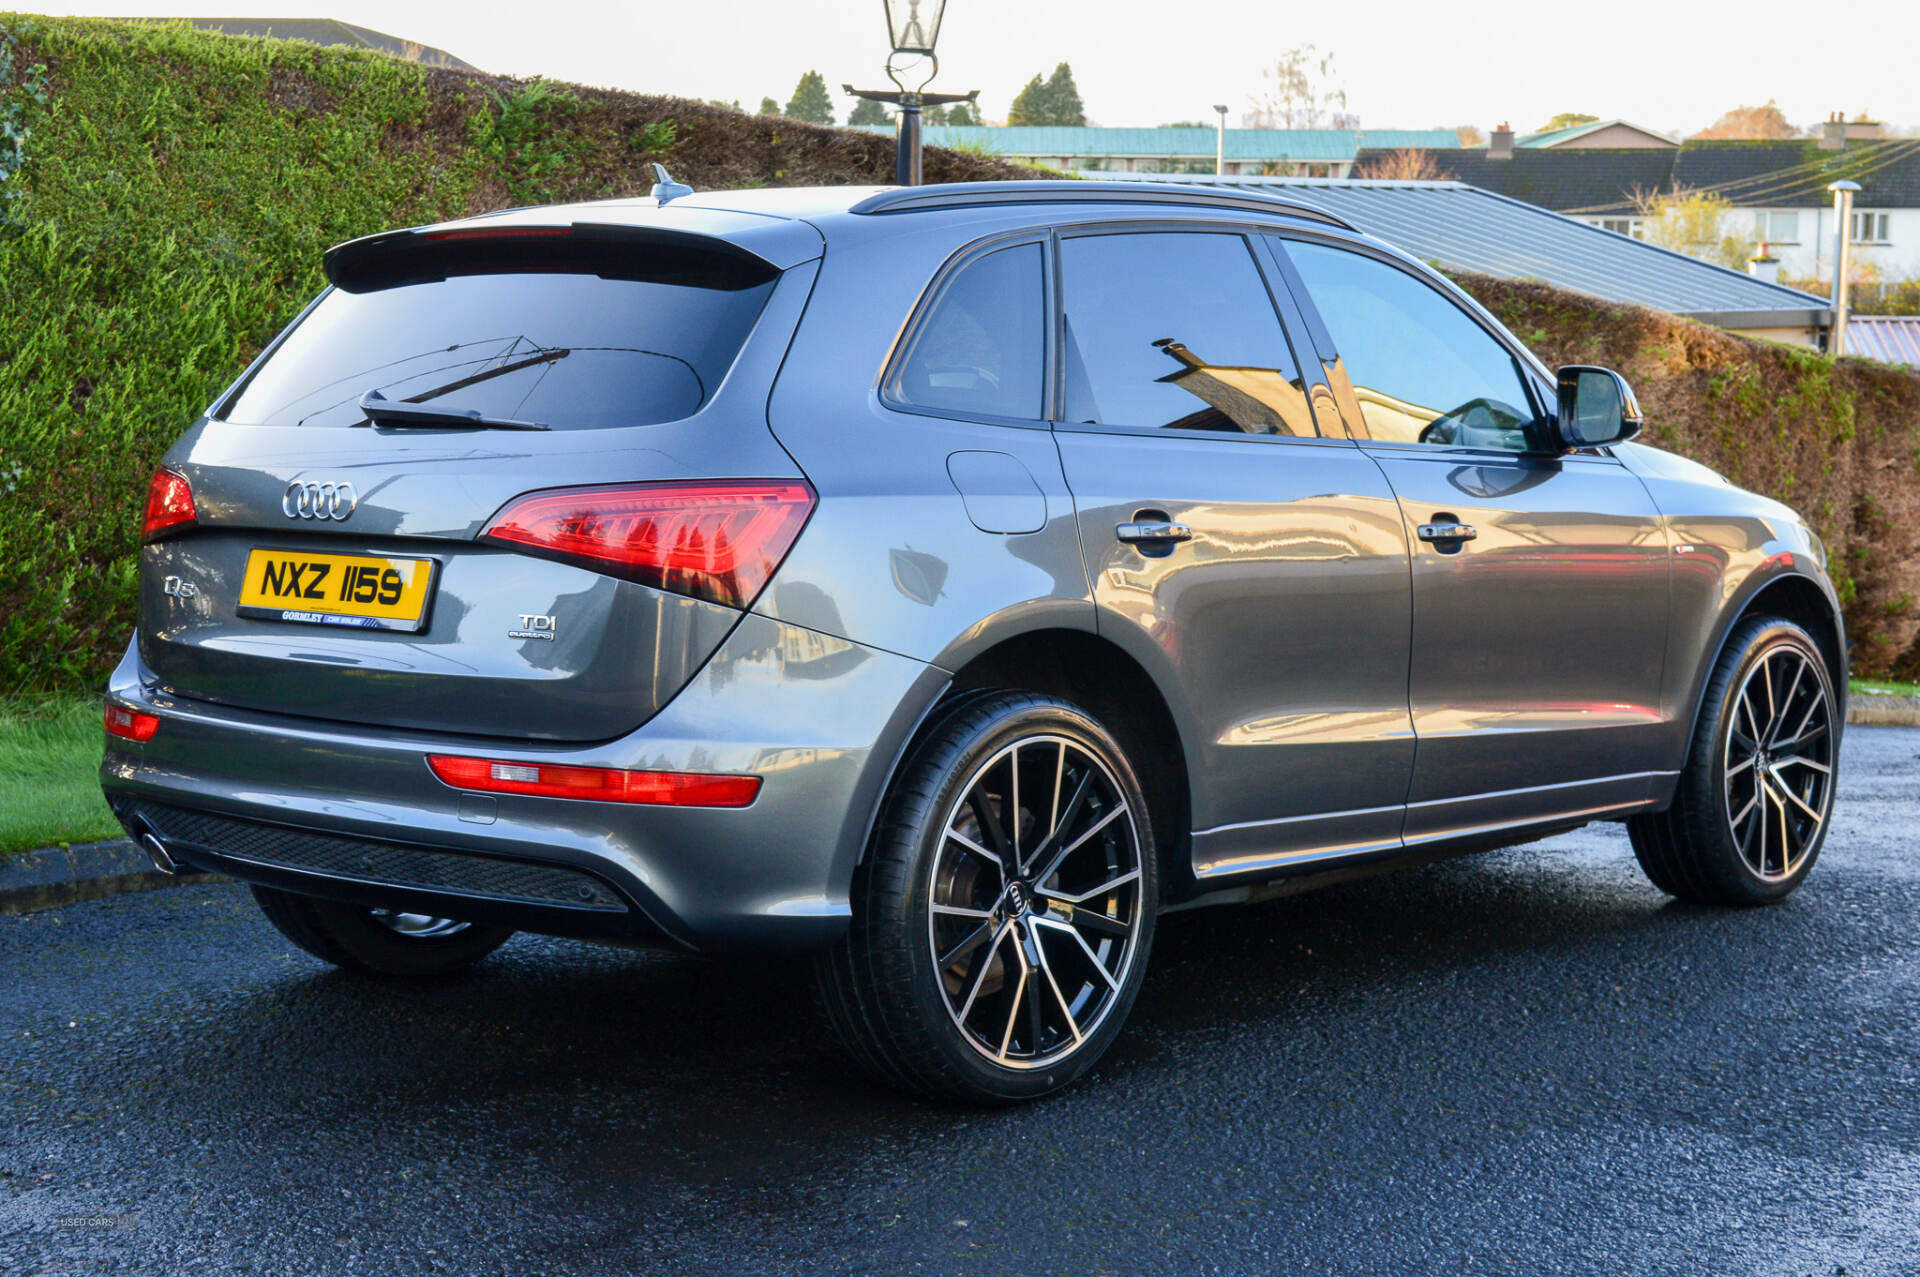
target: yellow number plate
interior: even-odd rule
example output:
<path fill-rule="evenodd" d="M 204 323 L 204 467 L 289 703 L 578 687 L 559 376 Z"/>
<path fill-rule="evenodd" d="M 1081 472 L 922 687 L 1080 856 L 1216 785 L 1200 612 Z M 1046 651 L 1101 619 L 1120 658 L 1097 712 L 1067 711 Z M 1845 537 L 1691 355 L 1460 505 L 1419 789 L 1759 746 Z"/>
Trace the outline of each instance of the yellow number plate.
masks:
<path fill-rule="evenodd" d="M 243 616 L 294 622 L 410 632 L 423 630 L 432 586 L 434 560 L 255 549 L 250 553 L 237 612 Z"/>

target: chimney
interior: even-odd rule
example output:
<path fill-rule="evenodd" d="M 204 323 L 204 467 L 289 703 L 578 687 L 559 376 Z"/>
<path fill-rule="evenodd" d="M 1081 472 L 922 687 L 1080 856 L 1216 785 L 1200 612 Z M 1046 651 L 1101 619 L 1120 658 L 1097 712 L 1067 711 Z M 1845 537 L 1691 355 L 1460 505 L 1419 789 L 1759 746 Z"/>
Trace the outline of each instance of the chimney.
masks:
<path fill-rule="evenodd" d="M 1748 259 L 1746 266 L 1749 275 L 1768 283 L 1776 284 L 1780 283 L 1780 261 L 1772 255 L 1768 244 L 1763 242 L 1759 246 L 1757 254 Z"/>
<path fill-rule="evenodd" d="M 1849 133 L 1842 112 L 1833 112 L 1822 126 L 1819 149 L 1826 150 L 1843 150 Z"/>
<path fill-rule="evenodd" d="M 1491 160 L 1511 160 L 1513 153 L 1514 134 L 1509 123 L 1504 122 L 1492 131 L 1487 156 Z"/>

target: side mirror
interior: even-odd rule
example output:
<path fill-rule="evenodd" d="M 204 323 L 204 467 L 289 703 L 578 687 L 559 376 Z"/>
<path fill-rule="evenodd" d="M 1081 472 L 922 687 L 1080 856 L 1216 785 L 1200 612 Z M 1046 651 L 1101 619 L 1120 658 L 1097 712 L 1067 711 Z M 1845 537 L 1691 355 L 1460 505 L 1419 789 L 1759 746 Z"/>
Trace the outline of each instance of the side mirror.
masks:
<path fill-rule="evenodd" d="M 1631 439 L 1640 432 L 1644 418 L 1632 389 L 1622 376 L 1609 368 L 1571 364 L 1560 368 L 1557 374 L 1557 411 L 1554 431 L 1562 451 L 1606 445 Z"/>

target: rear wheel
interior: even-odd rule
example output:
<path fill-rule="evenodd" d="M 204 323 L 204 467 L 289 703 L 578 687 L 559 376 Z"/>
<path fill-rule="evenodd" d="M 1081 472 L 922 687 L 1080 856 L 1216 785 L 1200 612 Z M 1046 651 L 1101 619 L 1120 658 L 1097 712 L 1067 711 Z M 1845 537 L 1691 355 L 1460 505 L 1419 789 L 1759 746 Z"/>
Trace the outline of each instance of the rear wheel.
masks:
<path fill-rule="evenodd" d="M 1684 900 L 1701 904 L 1756 905 L 1781 901 L 1805 879 L 1821 849 L 1829 822 L 1838 762 L 1839 719 L 1831 682 L 1818 646 L 1802 627 L 1779 618 L 1757 618 L 1743 622 L 1729 639 L 1709 684 L 1674 803 L 1667 811 L 1634 818 L 1627 827 L 1640 864 L 1657 887 Z"/>
<path fill-rule="evenodd" d="M 1142 983 L 1154 925 L 1158 886 L 1151 826 L 1140 787 L 1120 745 L 1096 720 L 1068 702 L 1034 693 L 995 693 L 955 708 L 913 752 L 883 810 L 874 848 L 857 884 L 854 921 L 846 939 L 819 962 L 820 984 L 829 1016 L 853 1054 L 884 1080 L 900 1088 L 948 1099 L 999 1104 L 1033 1098 L 1065 1086 L 1094 1064 L 1116 1037 Z"/>
<path fill-rule="evenodd" d="M 281 934 L 307 953 L 343 968 L 369 974 L 401 978 L 438 976 L 465 969 L 490 954 L 514 934 L 512 928 L 346 904 L 255 885 L 251 891 L 264 914 Z"/>

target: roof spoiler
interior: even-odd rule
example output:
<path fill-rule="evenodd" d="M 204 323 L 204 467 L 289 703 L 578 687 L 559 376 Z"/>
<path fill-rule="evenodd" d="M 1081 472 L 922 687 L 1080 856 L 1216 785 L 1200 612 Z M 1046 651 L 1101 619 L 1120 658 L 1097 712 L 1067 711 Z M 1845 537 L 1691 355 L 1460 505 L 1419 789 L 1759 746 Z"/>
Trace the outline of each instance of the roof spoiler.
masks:
<path fill-rule="evenodd" d="M 1217 208 L 1291 216 L 1354 230 L 1352 224 L 1315 205 L 1269 194 L 1216 187 L 1176 185 L 1170 183 L 1093 180 L 1033 180 L 1025 181 L 980 182 L 892 188 L 854 203 L 848 211 L 858 214 L 886 214 L 970 206 L 1058 202 L 1071 203 L 1129 203 Z"/>
<path fill-rule="evenodd" d="M 348 292 L 367 292 L 406 284 L 434 282 L 460 274 L 548 272 L 592 274 L 733 289 L 753 287 L 776 276 L 783 266 L 725 237 L 658 227 L 586 222 L 544 225 L 515 222 L 492 224 L 478 220 L 470 223 L 409 228 L 362 237 L 331 247 L 322 258 L 330 283 Z"/>

